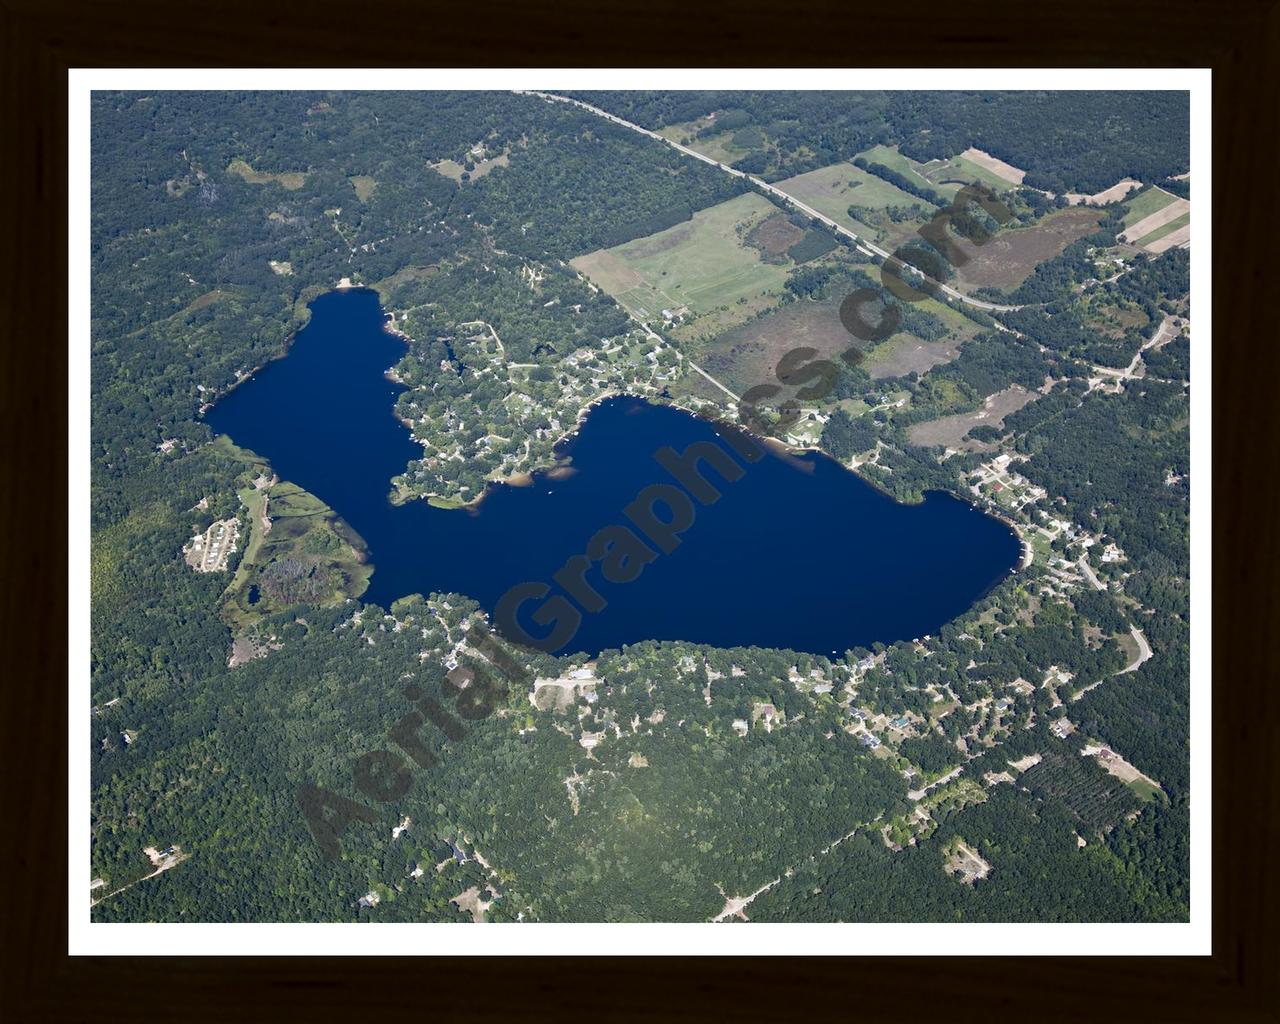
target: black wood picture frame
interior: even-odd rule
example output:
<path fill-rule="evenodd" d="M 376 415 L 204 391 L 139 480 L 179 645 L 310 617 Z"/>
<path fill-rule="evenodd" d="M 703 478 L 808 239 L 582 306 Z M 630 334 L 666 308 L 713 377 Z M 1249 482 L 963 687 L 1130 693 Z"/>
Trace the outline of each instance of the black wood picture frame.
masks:
<path fill-rule="evenodd" d="M 1102 1013 L 1113 1019 L 1276 1020 L 1280 1015 L 1277 926 L 1275 670 L 1276 558 L 1275 287 L 1269 279 L 1274 224 L 1280 6 L 1274 2 L 1138 3 L 1079 9 L 1014 3 L 882 5 L 630 2 L 621 4 L 491 2 L 482 8 L 390 2 L 354 7 L 327 2 L 298 7 L 229 2 L 181 7 L 147 1 L 125 6 L 31 0 L 0 2 L 0 100 L 4 109 L 4 320 L 10 325 L 0 357 L 7 485 L 3 493 L 6 663 L 0 688 L 4 729 L 4 955 L 0 1013 L 14 1021 L 353 1017 L 374 1019 L 390 1012 L 494 1020 L 537 1016 L 675 1021 L 713 1016 L 782 1021 L 806 1014 L 824 1018 L 1081 1020 Z M 1213 954 L 1194 958 L 1106 958 L 976 957 L 845 960 L 818 958 L 585 959 L 563 965 L 532 958 L 493 963 L 472 958 L 74 958 L 67 956 L 67 578 L 67 525 L 67 259 L 67 203 L 67 70 L 76 67 L 752 66 L 840 67 L 857 62 L 887 67 L 1090 66 L 1213 67 L 1214 206 L 1213 517 Z"/>

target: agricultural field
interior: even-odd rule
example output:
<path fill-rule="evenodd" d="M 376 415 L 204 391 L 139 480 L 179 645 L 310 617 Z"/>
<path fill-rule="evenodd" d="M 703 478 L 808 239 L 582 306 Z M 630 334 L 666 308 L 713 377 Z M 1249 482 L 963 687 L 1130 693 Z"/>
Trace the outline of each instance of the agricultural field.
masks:
<path fill-rule="evenodd" d="M 780 212 L 761 222 L 745 235 L 745 241 L 759 251 L 766 262 L 799 265 L 825 255 L 840 245 L 829 232 L 807 227 L 807 219 L 799 215 L 788 215 Z"/>
<path fill-rule="evenodd" d="M 686 309 L 691 317 L 672 331 L 676 338 L 688 338 L 721 332 L 776 304 L 793 263 L 788 257 L 766 261 L 764 251 L 748 240 L 779 213 L 778 208 L 758 194 L 748 193 L 694 214 L 691 219 L 656 234 L 575 258 L 570 264 L 644 322 L 670 319 L 662 313 Z M 772 240 L 772 228 L 765 231 Z"/>
<path fill-rule="evenodd" d="M 890 183 L 849 163 L 838 163 L 777 182 L 777 188 L 831 218 L 842 226 L 868 238 L 877 244 L 892 247 L 913 236 L 934 212 L 933 207 Z M 850 216 L 850 206 L 861 208 L 858 217 Z M 890 210 L 898 212 L 896 222 Z"/>
<path fill-rule="evenodd" d="M 1032 226 L 999 232 L 981 247 L 960 239 L 956 244 L 971 257 L 964 266 L 957 268 L 956 286 L 963 291 L 984 287 L 1006 290 L 1014 289 L 1030 276 L 1037 265 L 1060 254 L 1070 243 L 1096 230 L 1101 216 L 1095 208 L 1072 207 L 1051 213 Z"/>
<path fill-rule="evenodd" d="M 1119 237 L 1119 241 L 1130 243 L 1156 255 L 1175 245 L 1181 245 L 1190 239 L 1190 201 L 1172 196 L 1157 189 L 1153 189 L 1133 202 L 1125 219 L 1125 230 Z M 1152 193 L 1159 193 L 1158 197 L 1149 200 Z M 1132 219 L 1135 213 L 1139 214 L 1138 219 Z M 1165 202 L 1160 197 L 1168 197 Z"/>
<path fill-rule="evenodd" d="M 834 359 L 854 344 L 855 340 L 841 323 L 838 313 L 840 298 L 817 302 L 801 301 L 790 303 L 764 316 L 725 332 L 704 346 L 697 357 L 704 369 L 739 394 L 758 384 L 776 382 L 775 372 L 779 361 L 785 353 L 799 347 L 814 348 L 822 358 Z"/>
<path fill-rule="evenodd" d="M 1099 192 L 1089 195 L 1069 192 L 1065 193 L 1065 197 L 1071 205 L 1089 205 L 1100 206 L 1119 201 L 1131 192 L 1142 187 L 1142 182 L 1130 178 L 1126 178 Z"/>
<path fill-rule="evenodd" d="M 933 184 L 925 175 L 922 165 L 900 153 L 896 146 L 878 145 L 857 154 L 869 162 L 881 164 L 907 177 L 917 181 L 921 186 L 932 186 Z"/>
<path fill-rule="evenodd" d="M 1026 175 L 1024 171 L 982 150 L 971 147 L 958 157 L 965 165 L 976 166 L 983 171 L 1009 184 L 1021 185 Z"/>
<path fill-rule="evenodd" d="M 1184 213 L 1139 238 L 1136 244 L 1153 254 L 1159 254 L 1176 245 L 1181 245 L 1190 241 L 1190 210 Z"/>
<path fill-rule="evenodd" d="M 1123 219 L 1123 223 L 1126 229 L 1130 228 L 1174 202 L 1177 197 L 1157 187 L 1152 187 L 1130 200 L 1127 204 L 1127 212 Z"/>
<path fill-rule="evenodd" d="M 982 158 L 988 163 L 1009 167 L 979 151 L 973 150 L 946 160 L 937 159 L 922 163 L 912 160 L 899 152 L 896 147 L 880 145 L 858 154 L 872 163 L 879 163 L 950 199 L 966 184 L 981 184 L 997 192 L 1005 192 L 1018 183 L 1002 176 L 989 167 L 983 165 Z M 1015 168 L 1011 168 L 1011 177 L 1016 177 L 1022 173 Z"/>
<path fill-rule="evenodd" d="M 778 213 L 761 222 L 747 234 L 746 241 L 761 251 L 763 257 L 767 260 L 785 257 L 788 251 L 805 238 L 805 230 L 797 226 L 784 213 Z"/>
<path fill-rule="evenodd" d="M 739 394 L 757 384 L 775 382 L 778 362 L 787 352 L 800 347 L 812 348 L 819 354 L 813 358 L 836 359 L 854 344 L 865 350 L 865 344 L 852 337 L 839 319 L 839 306 L 844 297 L 842 293 L 822 301 L 796 301 L 724 333 L 703 345 L 697 357 L 704 369 Z M 981 329 L 975 323 L 941 303 L 929 298 L 917 307 L 942 319 L 950 329 L 949 336 L 929 342 L 908 333 L 899 333 L 867 350 L 862 366 L 874 380 L 902 376 L 912 371 L 921 372 L 955 358 L 961 345 Z"/>

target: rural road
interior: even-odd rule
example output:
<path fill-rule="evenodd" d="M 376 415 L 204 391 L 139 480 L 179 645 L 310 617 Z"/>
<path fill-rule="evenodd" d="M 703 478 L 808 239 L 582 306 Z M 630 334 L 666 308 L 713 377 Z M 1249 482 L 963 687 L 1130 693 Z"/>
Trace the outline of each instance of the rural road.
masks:
<path fill-rule="evenodd" d="M 536 96 L 550 101 L 570 104 L 671 147 L 686 155 L 718 168 L 728 174 L 745 180 L 824 224 L 836 233 L 850 240 L 865 255 L 875 255 L 883 260 L 896 259 L 891 253 L 879 247 L 787 193 L 757 177 L 735 169 L 663 136 L 582 101 L 559 95 L 530 90 L 514 90 L 519 94 Z M 1025 308 L 1020 305 L 1001 305 L 969 297 L 949 286 L 921 274 L 925 281 L 951 298 L 984 311 L 1009 312 Z"/>
<path fill-rule="evenodd" d="M 964 770 L 965 765 L 959 765 L 933 782 L 919 789 L 908 791 L 907 798 L 913 801 L 918 801 L 924 797 L 930 790 L 943 785 L 962 774 Z"/>
<path fill-rule="evenodd" d="M 1098 366 L 1093 367 L 1094 372 L 1102 377 L 1108 377 L 1120 381 L 1127 381 L 1136 378 L 1139 366 L 1143 364 L 1143 354 L 1150 349 L 1159 347 L 1176 335 L 1174 317 L 1166 315 L 1151 338 L 1146 341 L 1134 355 L 1128 367 L 1120 369 Z"/>
<path fill-rule="evenodd" d="M 1139 354 L 1153 348 L 1158 348 L 1177 335 L 1175 317 L 1166 315 L 1156 331 L 1148 341 L 1142 345 Z"/>
<path fill-rule="evenodd" d="M 742 399 L 692 360 L 685 357 L 683 353 L 666 342 L 649 327 L 647 323 L 637 317 L 628 310 L 628 314 L 640 325 L 650 339 L 658 342 L 671 350 L 679 361 L 685 362 L 688 366 L 730 397 L 735 403 L 739 403 Z"/>
<path fill-rule="evenodd" d="M 1097 576 L 1088 561 L 1087 554 L 1082 554 L 1077 564 L 1083 574 L 1089 581 L 1095 590 L 1103 591 L 1108 587 Z"/>
<path fill-rule="evenodd" d="M 1139 652 L 1134 661 L 1116 674 L 1125 674 L 1134 671 L 1152 657 L 1153 653 L 1142 632 L 1137 627 L 1131 627 L 1131 635 L 1139 647 Z"/>
<path fill-rule="evenodd" d="M 1141 630 L 1136 627 L 1131 627 L 1131 635 L 1138 647 L 1138 653 L 1131 663 L 1113 674 L 1116 676 L 1133 672 L 1153 656 L 1153 652 Z M 1071 701 L 1077 701 L 1106 681 L 1108 677 L 1104 677 L 1082 688 L 1071 695 Z"/>

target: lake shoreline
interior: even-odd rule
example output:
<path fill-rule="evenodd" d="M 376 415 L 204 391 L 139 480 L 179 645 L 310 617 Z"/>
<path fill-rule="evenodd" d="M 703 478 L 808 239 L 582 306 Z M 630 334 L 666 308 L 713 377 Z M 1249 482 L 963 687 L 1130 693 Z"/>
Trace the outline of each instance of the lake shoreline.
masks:
<path fill-rule="evenodd" d="M 466 594 L 492 617 L 519 584 L 519 621 L 538 622 L 533 635 L 542 635 L 559 615 L 578 620 L 556 653 L 596 652 L 664 637 L 717 647 L 756 646 L 821 654 L 929 634 L 971 607 L 1016 569 L 1023 547 L 1016 533 L 965 497 L 943 489 L 906 504 L 819 449 L 757 434 L 737 423 L 690 411 L 668 393 L 617 387 L 582 402 L 574 422 L 548 449 L 538 446 L 538 467 L 523 466 L 486 486 L 471 502 L 388 500 L 388 487 L 424 450 L 400 415 L 385 415 L 405 386 L 386 365 L 405 352 L 403 332 L 395 331 L 371 288 L 344 299 L 327 293 L 313 303 L 307 344 L 259 375 L 209 417 L 211 428 L 260 455 L 278 475 L 319 497 L 361 540 L 374 571 L 360 600 L 383 608 L 411 593 Z M 669 447 L 679 454 L 709 443 L 725 456 L 683 466 L 656 462 L 654 453 Z M 643 571 L 605 572 L 609 546 L 627 538 Z M 714 487 L 713 499 L 697 486 L 699 476 Z M 591 583 L 572 584 L 584 572 Z"/>
<path fill-rule="evenodd" d="M 539 477 L 560 469 L 567 456 L 556 450 L 576 437 L 594 409 L 613 398 L 634 398 L 655 405 L 678 409 L 712 423 L 739 430 L 755 441 L 778 452 L 796 457 L 812 454 L 827 458 L 880 494 L 906 507 L 922 504 L 929 493 L 949 494 L 1007 526 L 1021 538 L 1020 525 L 1000 512 L 974 503 L 971 495 L 958 490 L 932 489 L 922 491 L 920 501 L 904 501 L 877 482 L 836 459 L 817 445 L 800 445 L 772 435 L 758 433 L 747 426 L 724 418 L 710 418 L 670 397 L 643 394 L 627 389 L 612 389 L 601 394 L 579 409 L 575 423 L 552 442 L 553 460 L 536 462 L 508 476 L 487 480 L 483 493 L 468 500 L 431 492 L 423 494 L 389 491 L 388 502 L 402 507 L 420 499 L 438 508 L 476 511 L 496 487 L 533 487 Z M 374 286 L 356 283 L 344 278 L 329 291 L 320 291 L 311 301 L 323 295 L 368 292 L 376 296 L 384 319 L 382 330 L 408 347 L 413 337 L 396 327 L 398 313 L 402 315 L 406 311 L 385 308 L 383 291 Z M 286 357 L 297 337 L 312 321 L 309 301 L 306 306 L 306 318 L 285 339 L 282 350 L 239 378 L 228 388 L 200 406 L 200 418 L 215 405 L 268 366 Z M 421 446 L 425 455 L 427 446 L 414 434 L 413 425 L 393 408 L 392 414 L 406 429 L 415 443 Z M 384 372 L 385 378 L 408 391 L 413 387 L 404 382 L 396 371 L 399 361 Z"/>

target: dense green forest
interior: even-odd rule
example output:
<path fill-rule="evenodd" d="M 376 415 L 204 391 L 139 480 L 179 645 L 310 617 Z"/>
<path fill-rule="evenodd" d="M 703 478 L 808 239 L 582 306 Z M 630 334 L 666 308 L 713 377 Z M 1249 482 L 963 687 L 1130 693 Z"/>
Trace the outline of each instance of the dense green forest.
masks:
<path fill-rule="evenodd" d="M 399 413 L 424 443 L 424 456 L 395 481 L 400 499 L 477 493 L 523 458 L 543 461 L 586 399 L 612 388 L 671 402 L 685 395 L 674 342 L 639 329 L 622 307 L 567 266 L 569 258 L 662 230 L 740 192 L 740 180 L 570 105 L 504 93 L 95 93 L 92 114 L 92 666 L 92 917 L 105 921 L 707 920 L 765 886 L 746 912 L 754 920 L 1182 920 L 1188 915 L 1189 529 L 1189 330 L 1141 353 L 1145 373 L 1104 391 L 1088 384 L 1097 367 L 1126 367 L 1164 316 L 1189 317 L 1186 252 L 1137 258 L 1114 280 L 1088 284 L 1105 228 L 1043 264 L 1016 295 L 1034 306 L 995 319 L 887 299 L 914 343 L 956 351 L 876 381 L 852 358 L 820 404 L 822 449 L 841 461 L 874 452 L 858 472 L 901 501 L 941 488 L 984 502 L 1027 532 L 1054 517 L 1074 523 L 937 636 L 825 658 L 789 651 L 646 642 L 587 661 L 512 650 L 517 672 L 495 669 L 486 618 L 466 595 L 409 595 L 385 609 L 336 595 L 331 549 L 349 541 L 338 522 L 309 538 L 306 553 L 251 566 L 256 549 L 236 551 L 226 572 L 195 573 L 181 556 L 194 531 L 233 517 L 249 532 L 259 462 L 212 437 L 200 413 L 256 368 L 285 352 L 312 299 L 344 279 L 375 288 L 406 342 Z M 769 178 L 827 165 L 884 141 L 921 160 L 977 145 L 1028 170 L 1028 182 L 1053 190 L 1103 188 L 1127 173 L 1150 180 L 1185 171 L 1185 101 L 1173 94 L 656 93 L 583 96 L 649 127 L 692 122 L 720 110 L 716 128 L 769 151 Z M 826 231 L 803 222 L 781 302 L 819 305 L 876 282 Z M 1016 383 L 1036 398 L 951 448 L 913 441 L 914 427 L 975 409 Z M 1046 496 L 1016 511 L 970 489 L 997 451 Z M 992 864 L 991 876 L 966 885 L 945 866 L 961 840 Z M 1098 591 L 1063 574 L 1107 544 L 1123 549 L 1124 561 L 1093 563 L 1106 585 Z M 1084 750 L 1106 744 L 1155 784 L 1126 785 Z M 251 618 L 235 614 L 228 589 L 254 580 L 265 600 Z M 493 682 L 459 690 L 450 662 Z M 1135 629 L 1154 652 L 1129 671 Z M 332 835 L 307 810 L 322 791 Z M 181 851 L 163 871 L 144 849 Z M 513 439 L 511 451 L 492 444 L 493 427 Z"/>
<path fill-rule="evenodd" d="M 757 127 L 779 154 L 767 177 L 772 181 L 846 159 L 876 144 L 897 143 L 906 156 L 922 161 L 952 157 L 973 145 L 1026 171 L 1025 185 L 1054 192 L 1097 193 L 1127 176 L 1151 182 L 1189 170 L 1189 97 L 1183 92 L 932 92 L 922 91 L 838 93 L 819 91 L 793 92 L 683 91 L 679 92 L 578 92 L 571 95 L 651 129 L 692 122 L 717 111 L 731 115 L 726 123 L 718 118 L 714 129 Z"/>

